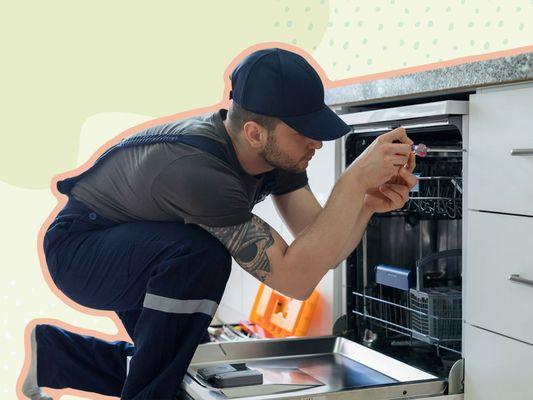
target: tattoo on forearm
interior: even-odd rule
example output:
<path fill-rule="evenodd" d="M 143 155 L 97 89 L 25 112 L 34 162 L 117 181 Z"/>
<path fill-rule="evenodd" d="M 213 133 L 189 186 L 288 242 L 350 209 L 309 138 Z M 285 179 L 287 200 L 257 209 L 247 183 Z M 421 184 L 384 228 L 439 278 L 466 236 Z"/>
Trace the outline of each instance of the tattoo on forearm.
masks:
<path fill-rule="evenodd" d="M 274 244 L 274 240 L 270 230 L 270 226 L 257 216 L 253 216 L 251 220 L 243 224 L 234 226 L 222 227 L 211 227 L 199 225 L 219 239 L 225 246 L 238 264 L 262 282 L 264 282 L 271 272 L 271 266 L 266 251 L 270 247 Z"/>

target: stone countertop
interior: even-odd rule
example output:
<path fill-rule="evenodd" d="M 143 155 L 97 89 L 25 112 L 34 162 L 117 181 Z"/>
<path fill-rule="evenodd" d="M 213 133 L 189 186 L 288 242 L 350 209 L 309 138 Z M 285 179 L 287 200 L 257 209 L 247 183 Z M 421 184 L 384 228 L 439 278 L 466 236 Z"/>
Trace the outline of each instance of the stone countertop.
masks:
<path fill-rule="evenodd" d="M 337 87 L 327 90 L 325 94 L 326 105 L 333 106 L 368 103 L 377 100 L 381 101 L 389 99 L 399 98 L 424 93 L 432 93 L 456 91 L 462 88 L 470 88 L 528 80 L 533 80 L 533 52 L 481 61 L 465 63 L 458 65 L 413 73 L 400 76 Z"/>

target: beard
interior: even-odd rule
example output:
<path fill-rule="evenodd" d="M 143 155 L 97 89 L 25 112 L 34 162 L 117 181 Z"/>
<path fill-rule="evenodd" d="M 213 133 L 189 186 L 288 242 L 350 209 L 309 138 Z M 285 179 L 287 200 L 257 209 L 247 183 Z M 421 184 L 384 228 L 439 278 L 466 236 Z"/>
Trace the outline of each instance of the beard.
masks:
<path fill-rule="evenodd" d="M 274 168 L 293 173 L 299 173 L 305 171 L 306 166 L 302 163 L 303 159 L 295 160 L 280 150 L 274 135 L 271 131 L 270 133 L 269 131 L 267 141 L 265 147 L 259 154 L 263 159 L 267 163 Z"/>

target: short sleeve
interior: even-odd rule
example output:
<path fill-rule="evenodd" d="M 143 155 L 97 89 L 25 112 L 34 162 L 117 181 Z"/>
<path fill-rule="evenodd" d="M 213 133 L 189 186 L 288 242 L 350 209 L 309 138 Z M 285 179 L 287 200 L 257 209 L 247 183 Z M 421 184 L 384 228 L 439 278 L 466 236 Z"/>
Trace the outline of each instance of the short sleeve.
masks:
<path fill-rule="evenodd" d="M 223 162 L 200 155 L 193 155 L 180 158 L 174 161 L 160 172 L 154 180 L 151 189 L 152 198 L 156 205 L 165 213 L 170 216 L 175 216 L 177 220 L 182 220 L 186 223 L 200 224 L 213 227 L 218 227 L 242 224 L 252 218 L 251 207 L 242 183 L 232 170 Z"/>
<path fill-rule="evenodd" d="M 274 179 L 275 179 L 271 194 L 276 195 L 281 195 L 300 189 L 308 184 L 308 177 L 306 171 L 299 173 L 293 173 L 281 170 L 276 170 Z"/>

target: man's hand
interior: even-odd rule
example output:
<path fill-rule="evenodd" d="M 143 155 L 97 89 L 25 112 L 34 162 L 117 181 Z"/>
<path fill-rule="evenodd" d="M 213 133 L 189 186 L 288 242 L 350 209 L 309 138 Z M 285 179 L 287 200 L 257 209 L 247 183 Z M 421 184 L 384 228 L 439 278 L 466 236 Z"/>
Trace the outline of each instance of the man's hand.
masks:
<path fill-rule="evenodd" d="M 392 181 L 398 174 L 398 168 L 409 163 L 410 157 L 413 154 L 410 146 L 414 143 L 407 136 L 404 128 L 400 127 L 382 135 L 375 139 L 352 163 L 346 170 L 346 174 L 353 177 L 355 183 L 366 192 L 374 188 L 378 188 L 388 182 L 395 183 Z"/>
<path fill-rule="evenodd" d="M 399 168 L 398 173 L 385 183 L 378 187 L 367 190 L 364 201 L 364 208 L 373 213 L 378 212 L 383 213 L 402 208 L 409 199 L 409 192 L 417 184 L 417 179 L 412 173 L 416 165 L 414 154 L 410 154 L 407 164 Z"/>

